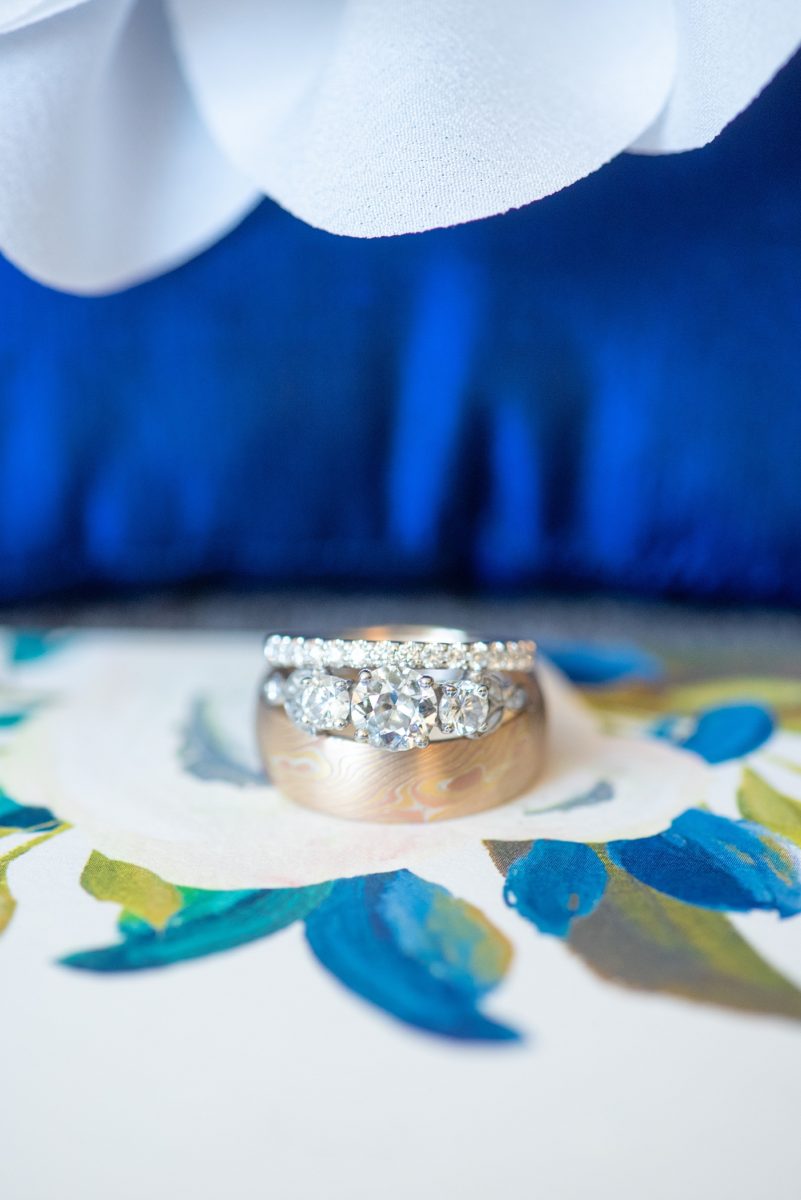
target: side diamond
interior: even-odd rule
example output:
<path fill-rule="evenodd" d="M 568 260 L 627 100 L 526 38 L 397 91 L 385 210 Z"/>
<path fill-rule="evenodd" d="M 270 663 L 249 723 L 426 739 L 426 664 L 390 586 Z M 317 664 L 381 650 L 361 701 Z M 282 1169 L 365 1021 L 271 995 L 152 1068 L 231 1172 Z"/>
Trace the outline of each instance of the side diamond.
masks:
<path fill-rule="evenodd" d="M 285 680 L 280 671 L 273 671 L 267 676 L 262 686 L 262 692 L 265 702 L 271 706 L 278 706 L 282 704 L 284 700 L 284 696 Z"/>
<path fill-rule="evenodd" d="M 307 730 L 332 730 L 344 728 L 350 720 L 350 688 L 347 680 L 321 672 L 299 670 L 292 673 L 286 683 L 284 690 L 285 711 L 291 720 L 300 727 Z"/>
<path fill-rule="evenodd" d="M 443 687 L 439 708 L 439 722 L 443 732 L 469 738 L 477 738 L 495 730 L 503 718 L 504 708 L 504 682 L 496 675 L 489 674 L 474 678 L 466 678 Z"/>

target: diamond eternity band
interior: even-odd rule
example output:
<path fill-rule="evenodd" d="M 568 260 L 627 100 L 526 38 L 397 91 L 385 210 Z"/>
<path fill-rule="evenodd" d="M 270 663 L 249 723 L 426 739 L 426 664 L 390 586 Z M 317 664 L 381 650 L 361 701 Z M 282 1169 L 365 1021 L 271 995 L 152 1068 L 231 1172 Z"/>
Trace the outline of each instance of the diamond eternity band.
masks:
<path fill-rule="evenodd" d="M 264 640 L 264 656 L 269 666 L 288 668 L 370 669 L 388 667 L 407 668 L 413 670 L 480 670 L 525 672 L 533 670 L 536 648 L 534 641 L 437 641 L 348 638 L 312 638 L 273 633 Z"/>

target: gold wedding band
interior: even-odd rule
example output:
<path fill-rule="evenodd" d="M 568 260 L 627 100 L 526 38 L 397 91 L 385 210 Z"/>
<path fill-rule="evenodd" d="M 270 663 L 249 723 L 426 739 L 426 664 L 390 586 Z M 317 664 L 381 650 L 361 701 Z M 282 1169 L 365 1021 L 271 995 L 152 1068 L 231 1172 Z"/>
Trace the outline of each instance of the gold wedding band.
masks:
<path fill-rule="evenodd" d="M 290 799 L 318 811 L 352 819 L 388 822 L 421 822 L 467 815 L 510 801 L 532 785 L 542 766 L 545 724 L 544 703 L 534 669 L 535 648 L 532 642 L 484 642 L 458 630 L 394 626 L 366 628 L 331 640 L 273 633 L 264 642 L 270 671 L 259 696 L 257 730 L 260 752 L 269 777 Z"/>

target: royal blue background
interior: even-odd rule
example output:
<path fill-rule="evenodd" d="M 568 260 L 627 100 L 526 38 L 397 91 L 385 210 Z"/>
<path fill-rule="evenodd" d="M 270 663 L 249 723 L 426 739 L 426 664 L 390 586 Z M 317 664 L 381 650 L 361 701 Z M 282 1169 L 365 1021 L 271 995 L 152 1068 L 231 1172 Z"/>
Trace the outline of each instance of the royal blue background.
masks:
<path fill-rule="evenodd" d="M 459 228 L 392 240 L 354 241 L 316 232 L 266 202 L 226 240 L 178 271 L 119 296 L 83 300 L 46 290 L 0 262 L 0 599 L 22 598 L 69 587 L 139 585 L 213 577 L 241 581 L 590 587 L 655 594 L 794 603 L 801 597 L 801 64 L 797 59 L 751 109 L 706 150 L 662 159 L 625 156 L 577 186 L 517 213 Z"/>

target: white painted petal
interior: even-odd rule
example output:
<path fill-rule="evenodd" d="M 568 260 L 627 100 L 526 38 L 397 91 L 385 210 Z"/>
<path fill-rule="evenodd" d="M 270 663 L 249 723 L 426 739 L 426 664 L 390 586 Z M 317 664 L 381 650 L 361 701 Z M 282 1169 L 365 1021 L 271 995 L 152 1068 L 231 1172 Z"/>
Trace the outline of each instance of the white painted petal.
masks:
<path fill-rule="evenodd" d="M 51 698 L 0 745 L 0 786 L 17 802 L 45 806 L 80 829 L 93 846 L 110 857 L 141 864 L 175 883 L 213 888 L 299 886 L 335 878 L 405 867 L 425 872 L 427 861 L 453 850 L 476 851 L 484 838 L 522 840 L 539 837 L 594 841 L 650 835 L 666 828 L 678 813 L 703 799 L 709 770 L 700 760 L 665 744 L 603 736 L 577 693 L 552 670 L 542 671 L 550 718 L 548 767 L 540 785 L 511 805 L 463 819 L 414 826 L 359 823 L 307 812 L 249 774 L 256 765 L 252 735 L 254 700 L 261 663 L 258 639 L 249 636 L 96 634 L 77 636 L 72 646 L 15 670 L 8 681 L 29 704 L 38 696 Z M 231 763 L 245 766 L 240 779 L 226 778 L 227 756 L 209 750 L 204 728 L 228 748 Z M 190 717 L 200 698 L 211 721 L 198 730 Z"/>
<path fill-rule="evenodd" d="M 51 285 L 78 292 L 100 292 L 118 288 L 164 270 L 198 251 L 236 222 L 255 201 L 255 192 L 217 150 L 197 115 L 175 62 L 162 5 L 131 0 L 92 0 L 0 37 L 0 249 L 26 272 Z"/>
<path fill-rule="evenodd" d="M 539 837 L 584 842 L 595 842 L 646 837 L 664 830 L 681 811 L 705 801 L 711 784 L 709 767 L 695 755 L 647 737 L 605 735 L 577 692 L 557 671 L 543 663 L 539 669 L 549 713 L 546 771 L 536 787 L 515 802 L 468 819 L 459 825 L 479 824 L 481 839 L 520 840 Z"/>
<path fill-rule="evenodd" d="M 556 191 L 595 170 L 635 140 L 663 108 L 673 78 L 675 58 L 672 0 L 509 0 L 494 4 L 481 0 L 296 0 L 169 0 L 180 57 L 197 102 L 218 141 L 238 167 L 271 196 L 304 220 L 333 232 L 361 236 L 382 236 L 459 223 L 521 206 Z"/>
<path fill-rule="evenodd" d="M 199 754 L 181 754 L 195 701 L 208 700 L 212 720 L 235 759 L 255 768 L 254 705 L 262 659 L 258 637 L 115 635 L 80 636 L 70 648 L 12 673 L 27 697 L 37 690 L 53 697 L 0 748 L 0 786 L 19 803 L 45 805 L 79 829 L 93 846 L 108 856 L 144 865 L 172 882 L 210 888 L 299 886 L 338 877 L 411 866 L 420 858 L 463 842 L 451 822 L 430 829 L 355 823 L 302 810 L 265 783 L 239 784 L 219 778 L 200 778 L 185 767 L 185 761 Z"/>
<path fill-rule="evenodd" d="M 637 140 L 632 149 L 645 152 L 672 152 L 701 147 L 711 141 L 756 97 L 801 44 L 801 3 L 797 0 L 675 0 L 678 47 L 676 79 L 668 103 L 653 125 Z"/>
<path fill-rule="evenodd" d="M 85 3 L 87 0 L 0 0 L 0 34 L 14 30 L 56 14 L 79 3 Z"/>

